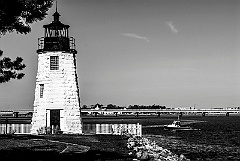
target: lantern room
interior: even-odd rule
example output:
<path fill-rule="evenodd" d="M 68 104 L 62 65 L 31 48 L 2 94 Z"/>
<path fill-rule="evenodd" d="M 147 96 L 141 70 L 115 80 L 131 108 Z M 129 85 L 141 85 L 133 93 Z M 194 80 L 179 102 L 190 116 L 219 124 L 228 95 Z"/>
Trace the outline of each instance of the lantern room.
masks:
<path fill-rule="evenodd" d="M 68 30 L 70 26 L 68 25 L 66 25 L 59 21 L 60 14 L 56 11 L 53 15 L 54 19 L 50 24 L 44 25 L 43 26 L 45 30 L 44 37 L 39 38 L 38 41 L 38 48 L 37 52 L 57 51 L 63 51 L 72 52 L 76 53 L 75 46 L 75 40 L 73 37 L 69 37 L 69 33 Z"/>

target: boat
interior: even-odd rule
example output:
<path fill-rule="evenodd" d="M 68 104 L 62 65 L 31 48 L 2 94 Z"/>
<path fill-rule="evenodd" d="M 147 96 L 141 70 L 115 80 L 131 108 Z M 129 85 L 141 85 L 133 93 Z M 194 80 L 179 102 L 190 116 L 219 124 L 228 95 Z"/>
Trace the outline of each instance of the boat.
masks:
<path fill-rule="evenodd" d="M 175 120 L 175 121 L 172 122 L 174 123 L 167 125 L 165 125 L 163 126 L 165 130 L 192 130 L 192 128 L 188 126 L 182 126 L 180 121 L 179 120 Z"/>
<path fill-rule="evenodd" d="M 179 117 L 178 115 L 178 120 L 174 120 L 172 123 L 172 124 L 165 125 L 163 126 L 165 130 L 175 130 L 173 131 L 180 130 L 200 130 L 198 129 L 193 129 L 192 127 L 188 126 L 184 126 L 182 125 L 180 119 L 179 121 Z"/>

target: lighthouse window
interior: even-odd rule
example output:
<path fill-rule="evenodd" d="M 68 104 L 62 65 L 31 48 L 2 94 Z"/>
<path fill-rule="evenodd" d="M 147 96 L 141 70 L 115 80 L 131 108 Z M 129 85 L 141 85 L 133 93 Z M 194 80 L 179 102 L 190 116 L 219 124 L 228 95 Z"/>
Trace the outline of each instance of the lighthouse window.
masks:
<path fill-rule="evenodd" d="M 45 84 L 40 84 L 40 98 L 43 98 L 44 85 Z"/>
<path fill-rule="evenodd" d="M 60 30 L 54 29 L 46 29 L 45 33 L 45 37 L 68 37 L 68 30 L 63 28 L 64 29 L 58 29 Z"/>
<path fill-rule="evenodd" d="M 59 57 L 57 56 L 50 56 L 50 70 L 58 70 L 59 68 Z"/>

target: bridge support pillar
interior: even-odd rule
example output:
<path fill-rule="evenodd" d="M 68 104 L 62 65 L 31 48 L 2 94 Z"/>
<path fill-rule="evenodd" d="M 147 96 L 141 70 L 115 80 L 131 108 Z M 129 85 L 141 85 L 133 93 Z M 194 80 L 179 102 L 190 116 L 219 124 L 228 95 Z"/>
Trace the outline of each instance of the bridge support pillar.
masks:
<path fill-rule="evenodd" d="M 96 112 L 95 112 L 94 115 L 96 118 L 98 113 Z"/>
<path fill-rule="evenodd" d="M 5 121 L 5 134 L 8 134 L 7 130 L 8 128 L 8 118 L 6 118 Z M 10 131 L 9 130 L 9 132 L 10 132 Z"/>
<path fill-rule="evenodd" d="M 118 116 L 118 112 L 114 112 L 116 117 Z"/>
<path fill-rule="evenodd" d="M 206 112 L 203 112 L 202 115 L 204 118 L 206 116 Z"/>
<path fill-rule="evenodd" d="M 229 112 L 228 113 L 227 111 L 226 116 L 229 116 Z"/>
<path fill-rule="evenodd" d="M 181 118 L 183 116 L 183 112 L 180 112 L 179 115 Z"/>
<path fill-rule="evenodd" d="M 13 112 L 14 117 L 16 117 L 17 118 L 19 114 L 19 112 Z"/>
<path fill-rule="evenodd" d="M 159 112 L 158 112 L 157 113 L 159 118 L 161 113 Z"/>
<path fill-rule="evenodd" d="M 136 117 L 140 116 L 139 115 L 139 112 L 136 112 Z"/>

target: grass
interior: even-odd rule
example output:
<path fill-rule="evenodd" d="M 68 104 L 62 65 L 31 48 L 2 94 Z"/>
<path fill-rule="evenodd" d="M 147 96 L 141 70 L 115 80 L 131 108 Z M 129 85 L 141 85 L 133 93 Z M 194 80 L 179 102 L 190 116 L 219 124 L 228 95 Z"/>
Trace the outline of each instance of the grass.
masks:
<path fill-rule="evenodd" d="M 25 135 L 0 135 L 0 152 L 1 160 L 14 160 L 18 161 L 22 160 L 27 161 L 39 161 L 56 160 L 61 161 L 84 160 L 114 160 L 123 161 L 132 160 L 132 157 L 129 156 L 127 146 L 126 148 L 127 139 L 120 136 L 108 135 L 46 135 L 39 136 Z M 65 153 L 62 153 L 66 147 L 70 145 L 65 143 L 79 144 L 77 145 L 84 145 L 84 147 L 90 147 L 89 151 L 82 153 L 77 153 L 71 150 Z"/>

